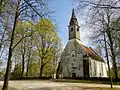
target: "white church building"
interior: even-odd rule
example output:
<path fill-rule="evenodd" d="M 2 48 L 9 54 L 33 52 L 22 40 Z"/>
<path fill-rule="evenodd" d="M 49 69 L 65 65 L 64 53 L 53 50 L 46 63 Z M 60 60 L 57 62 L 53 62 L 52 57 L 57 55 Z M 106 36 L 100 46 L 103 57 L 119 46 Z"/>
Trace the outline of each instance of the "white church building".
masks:
<path fill-rule="evenodd" d="M 107 77 L 107 73 L 106 64 L 105 62 L 93 49 L 86 46 L 81 42 L 80 37 L 80 27 L 79 25 L 73 9 L 71 19 L 68 27 L 69 33 L 69 38 L 68 42 L 61 55 L 60 62 L 58 66 L 59 66 L 58 69 L 58 76 L 62 78 L 66 77 L 66 78 L 70 77 L 74 78 L 79 77 L 87 78 L 92 77 Z"/>

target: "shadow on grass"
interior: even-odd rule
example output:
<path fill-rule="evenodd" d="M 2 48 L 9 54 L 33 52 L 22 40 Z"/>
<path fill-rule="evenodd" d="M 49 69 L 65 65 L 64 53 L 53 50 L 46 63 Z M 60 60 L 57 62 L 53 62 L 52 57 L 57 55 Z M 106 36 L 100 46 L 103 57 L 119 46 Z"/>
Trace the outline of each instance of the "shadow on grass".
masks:
<path fill-rule="evenodd" d="M 109 88 L 102 88 L 88 87 L 79 87 L 76 86 L 72 87 L 47 87 L 35 89 L 28 89 L 31 90 L 120 90 L 120 89 L 116 88 L 111 88 L 113 89 Z"/>
<path fill-rule="evenodd" d="M 110 84 L 110 81 L 106 81 L 94 80 L 79 80 L 67 79 L 57 79 L 52 81 L 57 82 L 65 82 L 69 83 L 67 82 L 72 83 L 90 83 L 93 84 L 91 83 L 96 84 Z M 116 83 L 114 80 L 113 85 L 120 85 L 120 82 L 117 81 Z"/>
<path fill-rule="evenodd" d="M 90 88 L 80 87 L 74 86 L 76 87 L 69 87 L 63 86 L 65 87 L 47 87 L 35 89 L 28 89 L 31 90 L 100 90 L 100 88 Z"/>
<path fill-rule="evenodd" d="M 17 90 L 17 89 L 12 87 L 8 87 L 8 90 Z M 2 90 L 2 86 L 0 86 L 0 90 Z"/>

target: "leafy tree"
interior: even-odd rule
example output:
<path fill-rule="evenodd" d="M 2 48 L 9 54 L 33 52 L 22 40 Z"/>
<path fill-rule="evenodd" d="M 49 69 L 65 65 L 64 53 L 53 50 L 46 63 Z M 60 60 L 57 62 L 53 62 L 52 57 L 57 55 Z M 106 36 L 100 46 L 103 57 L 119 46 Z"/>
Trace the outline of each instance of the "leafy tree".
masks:
<path fill-rule="evenodd" d="M 37 62 L 35 61 L 37 60 L 32 60 L 34 61 L 29 64 L 28 76 L 31 77 L 38 77 L 39 71 L 39 66 Z"/>
<path fill-rule="evenodd" d="M 34 37 L 36 46 L 37 50 L 36 48 L 39 57 L 40 71 L 40 76 L 39 74 L 40 78 L 42 76 L 45 65 L 46 65 L 51 62 L 52 59 L 53 61 L 54 57 L 54 52 L 56 48 L 59 44 L 60 40 L 55 30 L 56 30 L 55 27 L 49 19 L 40 19 L 40 20 L 36 25 L 36 31 L 37 31 L 35 35 L 36 36 L 35 39 Z"/>
<path fill-rule="evenodd" d="M 2 13 L 4 6 L 5 1 L 4 0 L 0 0 L 0 15 Z"/>
<path fill-rule="evenodd" d="M 19 78 L 17 79 L 21 78 L 21 64 L 16 64 L 13 71 L 11 73 L 11 77 L 12 79 L 16 79 Z"/>
<path fill-rule="evenodd" d="M 14 8 L 13 11 L 12 15 L 11 13 L 9 14 L 13 17 L 10 19 L 14 21 L 12 22 L 11 23 L 10 28 L 11 26 L 11 31 L 8 32 L 10 32 L 9 35 L 9 45 L 7 62 L 7 66 L 5 75 L 4 82 L 2 90 L 8 90 L 8 82 L 9 78 L 12 65 L 12 59 L 11 61 L 12 53 L 13 49 L 18 45 L 21 40 L 16 43 L 16 45 L 13 44 L 14 42 L 15 31 L 17 23 L 19 20 L 34 20 L 36 19 L 38 15 L 39 15 L 41 19 L 42 16 L 46 16 L 45 14 L 46 10 L 49 10 L 43 7 L 46 6 L 47 6 L 46 3 L 45 4 L 43 0 L 35 1 L 31 0 L 27 1 L 29 0 L 17 0 L 13 1 L 9 0 L 7 1 L 8 3 L 8 7 L 7 5 L 4 7 L 8 9 L 10 7 Z M 39 12 L 36 10 L 43 11 L 43 13 L 39 14 Z M 11 11 L 12 10 L 8 11 L 11 12 Z M 36 18 L 34 18 L 35 16 Z M 34 12 L 36 13 L 33 13 Z M 43 14 L 44 12 L 44 15 Z M 48 13 L 47 14 L 48 16 Z"/>
<path fill-rule="evenodd" d="M 0 59 L 0 66 L 1 66 L 3 62 L 1 58 Z"/>
<path fill-rule="evenodd" d="M 21 64 L 22 68 L 21 75 L 21 79 L 23 77 L 25 69 L 25 64 L 26 60 L 27 56 L 26 58 L 28 51 L 29 53 L 29 49 L 28 49 L 30 42 L 29 44 L 30 40 L 30 38 L 29 40 L 30 36 L 35 32 L 33 32 L 34 26 L 32 23 L 26 21 L 24 22 L 19 21 L 17 24 L 16 29 L 15 35 L 14 38 L 15 38 L 14 42 L 16 46 L 16 41 L 20 41 L 19 44 L 18 46 L 17 44 L 16 51 L 17 49 L 17 54 L 21 56 Z M 16 52 L 15 53 L 16 55 Z"/>

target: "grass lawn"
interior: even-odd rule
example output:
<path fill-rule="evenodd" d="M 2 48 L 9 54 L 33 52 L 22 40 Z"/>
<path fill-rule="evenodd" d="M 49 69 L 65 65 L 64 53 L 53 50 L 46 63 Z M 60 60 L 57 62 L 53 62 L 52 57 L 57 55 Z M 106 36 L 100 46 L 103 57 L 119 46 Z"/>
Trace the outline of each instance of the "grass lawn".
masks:
<path fill-rule="evenodd" d="M 94 88 L 93 89 L 94 90 L 120 90 L 120 88 L 102 88 L 96 89 L 98 88 Z M 90 89 L 90 90 L 92 89 L 92 88 Z M 85 90 L 86 90 L 86 89 L 85 88 Z M 88 90 L 89 90 L 89 89 L 88 89 Z"/>
<path fill-rule="evenodd" d="M 100 90 L 120 90 L 120 88 L 100 88 Z"/>
<path fill-rule="evenodd" d="M 88 87 L 84 88 L 83 86 L 83 90 L 120 90 L 120 88 L 103 88 L 105 87 L 101 88 L 91 87 Z M 81 88 L 80 90 L 82 90 Z"/>
<path fill-rule="evenodd" d="M 110 81 L 105 81 L 93 80 L 78 80 L 66 79 L 57 79 L 59 80 L 54 80 L 52 81 L 59 82 L 64 82 L 77 83 L 87 83 L 100 84 L 110 84 Z M 113 82 L 113 85 L 120 85 L 120 82 Z"/>
<path fill-rule="evenodd" d="M 11 87 L 10 86 L 8 90 L 18 90 L 16 89 Z M 0 90 L 2 90 L 2 86 L 0 86 Z"/>

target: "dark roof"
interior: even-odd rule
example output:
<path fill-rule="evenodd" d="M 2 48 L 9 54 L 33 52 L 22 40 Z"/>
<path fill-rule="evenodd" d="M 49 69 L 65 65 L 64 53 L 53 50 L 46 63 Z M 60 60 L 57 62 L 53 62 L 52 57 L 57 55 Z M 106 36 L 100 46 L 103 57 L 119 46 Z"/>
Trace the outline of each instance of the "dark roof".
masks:
<path fill-rule="evenodd" d="M 70 18 L 76 19 L 75 12 L 74 11 L 74 7 L 72 10 L 72 17 Z"/>
<path fill-rule="evenodd" d="M 90 47 L 85 46 L 81 44 L 81 46 L 84 50 L 86 52 L 87 56 L 92 58 L 93 59 L 98 61 L 105 62 L 94 50 Z"/>
<path fill-rule="evenodd" d="M 78 26 L 78 22 L 75 14 L 74 8 L 73 7 L 71 19 L 69 25 L 73 25 L 77 24 Z"/>

